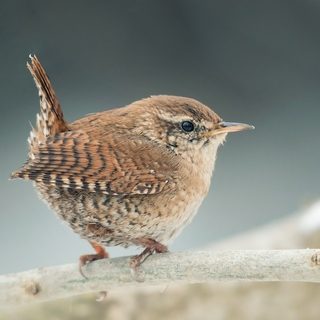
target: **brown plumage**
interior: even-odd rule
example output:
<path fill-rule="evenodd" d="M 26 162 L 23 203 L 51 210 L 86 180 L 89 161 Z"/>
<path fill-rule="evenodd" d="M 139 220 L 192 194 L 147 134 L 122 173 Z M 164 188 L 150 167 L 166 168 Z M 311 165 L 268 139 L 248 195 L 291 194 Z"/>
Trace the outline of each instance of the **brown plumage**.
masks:
<path fill-rule="evenodd" d="M 31 56 L 31 63 L 27 65 L 35 81 L 40 97 L 40 113 L 37 117 L 37 127 L 31 131 L 29 139 L 29 158 L 24 166 L 12 174 L 12 178 L 28 179 L 33 181 L 41 196 L 73 230 L 89 241 L 96 251 L 96 255 L 86 255 L 81 257 L 81 264 L 108 256 L 103 246 L 121 245 L 126 247 L 130 245 L 137 245 L 145 248 L 144 252 L 131 261 L 134 266 L 138 265 L 145 257 L 154 252 L 165 252 L 169 241 L 175 238 L 185 225 L 191 221 L 208 190 L 217 150 L 228 132 L 246 129 L 251 126 L 240 124 L 223 122 L 219 116 L 206 106 L 191 98 L 168 96 L 152 96 L 124 107 L 89 115 L 72 123 L 66 123 L 61 108 L 51 84 L 41 64 L 35 56 Z"/>

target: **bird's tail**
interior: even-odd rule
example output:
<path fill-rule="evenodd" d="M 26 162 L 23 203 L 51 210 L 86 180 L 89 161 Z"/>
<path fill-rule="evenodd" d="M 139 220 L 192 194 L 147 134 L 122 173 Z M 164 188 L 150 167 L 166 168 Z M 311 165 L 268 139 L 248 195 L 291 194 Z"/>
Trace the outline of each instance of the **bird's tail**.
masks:
<path fill-rule="evenodd" d="M 27 62 L 27 67 L 33 78 L 38 89 L 40 101 L 40 113 L 37 114 L 36 127 L 31 130 L 28 140 L 29 148 L 29 159 L 33 159 L 34 157 L 33 153 L 39 144 L 44 141 L 49 137 L 68 130 L 68 127 L 63 115 L 61 107 L 54 90 L 48 77 L 38 58 L 34 55 L 29 55 L 30 62 Z M 20 170 L 12 173 L 11 178 L 18 178 Z"/>
<path fill-rule="evenodd" d="M 68 130 L 68 127 L 63 115 L 61 107 L 54 90 L 48 77 L 38 58 L 34 55 L 30 55 L 30 62 L 27 62 L 27 67 L 33 78 L 38 89 L 40 101 L 40 113 L 37 115 L 36 128 L 32 128 L 28 139 L 30 150 L 29 156 L 32 158 L 32 149 L 40 142 L 44 140 L 48 137 Z"/>

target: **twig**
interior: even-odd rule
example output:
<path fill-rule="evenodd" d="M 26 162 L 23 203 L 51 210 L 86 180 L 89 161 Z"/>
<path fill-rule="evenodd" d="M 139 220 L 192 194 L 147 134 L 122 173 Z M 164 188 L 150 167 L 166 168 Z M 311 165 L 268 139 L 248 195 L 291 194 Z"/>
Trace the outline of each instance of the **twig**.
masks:
<path fill-rule="evenodd" d="M 293 281 L 320 282 L 320 249 L 303 249 L 299 250 L 235 250 L 187 252 L 162 254 L 154 255 L 144 262 L 136 275 L 129 267 L 129 257 L 102 260 L 94 262 L 83 270 L 89 279 L 85 279 L 79 274 L 78 266 L 74 264 L 36 269 L 20 273 L 0 276 L 0 306 L 15 306 L 26 303 L 50 300 L 92 292 L 109 290 L 115 288 L 185 283 L 202 283 L 212 281 L 246 280 L 251 281 Z"/>

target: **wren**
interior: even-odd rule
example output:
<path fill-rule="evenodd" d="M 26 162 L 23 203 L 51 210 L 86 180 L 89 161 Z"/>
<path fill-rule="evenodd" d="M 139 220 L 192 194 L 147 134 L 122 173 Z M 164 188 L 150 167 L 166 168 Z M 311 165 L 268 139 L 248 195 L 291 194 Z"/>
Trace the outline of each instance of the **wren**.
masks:
<path fill-rule="evenodd" d="M 223 121 L 215 112 L 195 99 L 183 97 L 164 95 L 152 96 L 132 103 L 127 106 L 92 114 L 70 123 L 64 119 L 63 113 L 53 88 L 45 71 L 36 56 L 30 56 L 31 61 L 27 66 L 33 77 L 40 95 L 40 113 L 28 139 L 29 149 L 28 159 L 22 168 L 13 173 L 10 177 L 32 180 L 41 197 L 73 231 L 90 242 L 96 253 L 80 256 L 80 268 L 91 261 L 108 257 L 105 246 L 139 246 L 144 249 L 142 253 L 132 258 L 131 267 L 138 267 L 150 254 L 167 252 L 167 246 L 193 218 L 209 189 L 218 147 L 223 143 L 228 133 L 254 128 L 250 125 Z"/>

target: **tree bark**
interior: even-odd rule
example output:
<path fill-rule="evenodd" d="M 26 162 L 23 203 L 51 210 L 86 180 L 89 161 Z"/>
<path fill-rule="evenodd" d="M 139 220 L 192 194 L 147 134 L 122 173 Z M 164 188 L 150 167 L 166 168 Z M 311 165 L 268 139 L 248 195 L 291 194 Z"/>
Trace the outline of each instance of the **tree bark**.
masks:
<path fill-rule="evenodd" d="M 14 306 L 26 303 L 51 300 L 73 296 L 85 293 L 110 290 L 115 288 L 194 283 L 207 283 L 213 281 L 228 281 L 235 280 L 258 281 L 291 281 L 320 282 L 320 249 L 301 249 L 299 250 L 231 250 L 188 252 L 161 254 L 150 257 L 135 273 L 129 268 L 129 257 L 100 260 L 92 263 L 83 269 L 88 279 L 83 278 L 80 274 L 76 264 L 36 269 L 20 273 L 0 276 L 0 306 Z"/>

